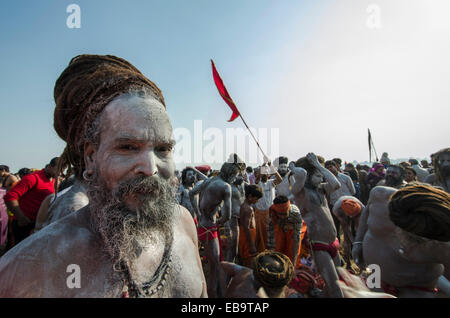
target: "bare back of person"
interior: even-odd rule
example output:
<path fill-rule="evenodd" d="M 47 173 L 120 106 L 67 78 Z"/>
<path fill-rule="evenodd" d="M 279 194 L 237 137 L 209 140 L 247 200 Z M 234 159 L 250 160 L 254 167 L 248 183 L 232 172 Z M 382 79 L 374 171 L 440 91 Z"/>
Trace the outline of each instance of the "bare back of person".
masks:
<path fill-rule="evenodd" d="M 90 212 L 88 206 L 76 212 L 51 224 L 39 232 L 23 241 L 0 259 L 0 297 L 11 297 L 122 297 L 124 284 L 121 275 L 113 269 L 112 264 L 107 255 L 104 251 L 100 236 L 94 233 L 90 227 Z M 174 238 L 171 253 L 171 264 L 166 283 L 154 297 L 206 297 L 206 285 L 197 250 L 197 241 L 194 224 L 188 211 L 178 205 L 177 211 L 178 217 L 174 219 L 178 220 L 174 226 Z M 164 249 L 164 244 L 155 244 L 143 251 L 136 261 L 137 283 L 139 284 L 150 280 L 161 261 Z M 70 286 L 70 276 L 74 268 L 79 268 L 80 282 L 79 286 Z"/>
<path fill-rule="evenodd" d="M 392 286 L 399 289 L 398 297 L 430 297 L 433 293 L 415 288 L 401 288 L 408 286 L 428 288 L 433 289 L 443 272 L 443 265 L 436 263 L 427 262 L 427 256 L 414 250 L 409 251 L 405 251 L 402 247 L 397 235 L 398 229 L 389 218 L 389 214 L 388 205 L 390 196 L 398 189 L 388 187 L 378 186 L 371 191 L 367 208 L 362 212 L 367 214 L 367 231 L 364 236 L 363 243 L 363 255 L 365 265 L 376 264 L 380 266 L 381 272 L 381 281 L 384 286 Z"/>
<path fill-rule="evenodd" d="M 200 217 L 199 221 L 199 225 L 206 227 L 214 227 L 217 223 L 217 215 L 221 208 L 224 197 L 227 191 L 229 191 L 230 187 L 227 183 L 217 176 L 209 179 L 200 185 L 203 189 L 201 193 L 202 193 L 202 198 L 199 203 Z"/>
<path fill-rule="evenodd" d="M 48 210 L 47 214 L 47 218 L 43 225 L 46 226 L 86 206 L 89 202 L 84 185 L 77 179 L 75 179 L 75 182 L 67 192 L 61 196 L 56 198 L 51 204 Z"/>

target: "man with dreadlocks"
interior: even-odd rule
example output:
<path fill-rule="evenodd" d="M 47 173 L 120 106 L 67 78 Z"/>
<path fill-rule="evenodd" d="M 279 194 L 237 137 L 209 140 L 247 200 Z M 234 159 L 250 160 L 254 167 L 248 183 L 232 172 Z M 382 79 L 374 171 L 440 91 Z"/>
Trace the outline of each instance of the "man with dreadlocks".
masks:
<path fill-rule="evenodd" d="M 326 283 L 325 290 L 329 297 L 343 297 L 342 292 L 337 284 L 338 276 L 336 269 L 340 264 L 340 258 L 338 253 L 339 243 L 336 230 L 331 213 L 328 207 L 326 196 L 337 190 L 341 186 L 334 174 L 319 163 L 317 156 L 313 153 L 308 153 L 306 157 L 300 158 L 296 163 L 290 162 L 290 168 L 294 173 L 295 182 L 292 188 L 292 192 L 295 198 L 295 203 L 299 207 L 302 216 L 307 225 L 307 233 L 312 252 L 314 262 L 320 274 Z M 324 177 L 326 182 L 322 182 Z"/>
<path fill-rule="evenodd" d="M 450 196 L 443 191 L 425 184 L 417 184 L 405 187 L 399 190 L 393 188 L 378 186 L 372 190 L 368 203 L 362 214 L 358 231 L 353 248 L 353 256 L 357 264 L 364 268 L 366 264 L 376 264 L 380 266 L 381 282 L 381 288 L 386 292 L 399 297 L 438 297 L 437 289 L 438 281 L 444 282 L 448 280 L 450 269 Z M 447 279 L 443 278 L 444 268 Z"/>
<path fill-rule="evenodd" d="M 55 101 L 54 126 L 57 133 L 67 143 L 62 159 L 73 166 L 76 176 L 85 180 L 89 202 L 86 207 L 59 220 L 35 234 L 0 259 L 0 297 L 197 297 L 206 296 L 206 286 L 197 247 L 196 229 L 190 213 L 184 208 L 175 203 L 175 192 L 171 183 L 174 175 L 172 128 L 161 91 L 135 67 L 124 59 L 108 55 L 81 55 L 73 58 L 56 82 L 54 92 Z M 77 265 L 80 274 L 77 288 L 70 288 L 67 283 L 71 264 Z"/>
<path fill-rule="evenodd" d="M 205 244 L 205 253 L 206 259 L 209 265 L 208 285 L 208 294 L 210 298 L 223 297 L 222 292 L 224 288 L 219 263 L 223 258 L 219 234 L 219 226 L 223 225 L 230 220 L 232 213 L 232 190 L 231 185 L 236 179 L 238 175 L 245 167 L 240 160 L 235 156 L 234 161 L 227 161 L 222 166 L 219 175 L 208 179 L 195 187 L 189 193 L 191 200 L 191 204 L 199 217 L 198 222 L 198 239 Z M 201 199 L 199 203 L 195 200 L 195 196 L 201 192 Z M 222 214 L 218 220 L 216 216 L 222 212 Z"/>
<path fill-rule="evenodd" d="M 264 251 L 256 256 L 254 260 L 253 270 L 256 283 L 263 287 L 266 293 L 269 298 L 284 298 L 286 288 L 291 281 L 294 275 L 294 267 L 290 259 L 282 253 L 274 251 Z"/>
<path fill-rule="evenodd" d="M 432 160 L 434 168 L 434 173 L 429 175 L 425 180 L 425 182 L 441 188 L 448 193 L 450 193 L 450 148 L 445 148 L 431 155 Z"/>

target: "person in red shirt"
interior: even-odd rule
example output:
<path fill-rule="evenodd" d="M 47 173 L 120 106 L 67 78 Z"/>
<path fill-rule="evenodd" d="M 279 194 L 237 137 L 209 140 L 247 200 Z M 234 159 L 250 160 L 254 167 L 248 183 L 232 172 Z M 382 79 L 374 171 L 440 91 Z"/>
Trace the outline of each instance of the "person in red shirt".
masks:
<path fill-rule="evenodd" d="M 16 244 L 26 238 L 34 228 L 37 214 L 43 200 L 50 194 L 54 193 L 54 184 L 57 171 L 58 157 L 54 157 L 44 169 L 25 176 L 5 195 L 4 200 L 8 208 L 14 215 L 14 219 L 12 223 L 12 229 Z"/>

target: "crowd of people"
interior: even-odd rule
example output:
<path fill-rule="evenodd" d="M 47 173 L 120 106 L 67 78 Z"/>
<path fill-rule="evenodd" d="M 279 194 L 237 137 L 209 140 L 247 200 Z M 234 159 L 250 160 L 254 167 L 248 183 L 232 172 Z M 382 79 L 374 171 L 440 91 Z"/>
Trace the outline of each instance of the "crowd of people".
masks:
<path fill-rule="evenodd" d="M 236 154 L 231 154 L 218 171 L 205 164 L 176 171 L 172 156 L 172 128 L 162 93 L 157 86 L 126 60 L 114 56 L 81 55 L 72 59 L 55 83 L 55 101 L 54 128 L 67 145 L 60 157 L 53 158 L 43 169 L 19 176 L 11 174 L 7 166 L 1 166 L 0 210 L 1 216 L 0 297 L 272 297 L 276 298 L 373 297 L 450 297 L 450 147 L 431 154 L 431 162 L 413 160 L 392 165 L 387 153 L 371 166 L 350 163 L 338 158 L 326 159 L 311 152 L 293 161 L 283 156 L 269 160 L 257 167 L 250 167 Z M 74 264 L 81 268 L 78 288 L 67 286 L 67 267 Z M 380 274 L 380 282 L 369 288 L 365 281 L 373 274 Z M 369 265 L 378 265 L 379 273 L 371 272 Z"/>

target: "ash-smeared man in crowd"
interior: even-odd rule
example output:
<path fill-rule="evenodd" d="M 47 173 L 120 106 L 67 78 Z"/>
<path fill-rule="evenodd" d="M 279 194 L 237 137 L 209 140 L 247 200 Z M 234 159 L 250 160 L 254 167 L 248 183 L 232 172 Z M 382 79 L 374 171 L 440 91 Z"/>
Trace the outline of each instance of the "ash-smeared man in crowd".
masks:
<path fill-rule="evenodd" d="M 338 276 L 336 269 L 340 264 L 340 260 L 338 252 L 339 244 L 336 230 L 326 197 L 326 196 L 340 188 L 340 183 L 332 173 L 320 164 L 315 154 L 309 152 L 306 157 L 300 158 L 295 164 L 291 162 L 289 167 L 294 173 L 295 182 L 292 188 L 292 192 L 295 198 L 295 203 L 299 207 L 302 216 L 308 227 L 308 238 L 310 243 L 315 264 L 320 274 L 323 278 L 326 284 L 325 290 L 328 297 L 343 297 L 342 292 L 337 284 Z"/>
<path fill-rule="evenodd" d="M 400 297 L 435 297 L 439 296 L 437 288 L 440 281 L 443 286 L 448 285 L 450 269 L 450 238 L 449 234 L 450 222 L 450 196 L 443 191 L 425 184 L 419 184 L 405 187 L 399 190 L 393 188 L 380 186 L 373 189 L 370 195 L 368 204 L 362 213 L 359 227 L 353 248 L 353 257 L 356 263 L 362 268 L 370 264 L 380 265 L 381 283 L 381 289 L 388 293 Z"/>
<path fill-rule="evenodd" d="M 407 183 L 404 179 L 405 175 L 405 170 L 402 166 L 398 165 L 389 165 L 386 170 L 385 178 L 378 183 L 378 186 L 385 186 L 394 188 L 399 189 L 407 185 Z"/>
<path fill-rule="evenodd" d="M 238 252 L 238 245 L 240 232 L 239 229 L 240 209 L 245 199 L 245 188 L 246 184 L 242 175 L 238 175 L 235 181 L 231 184 L 232 192 L 232 210 L 231 217 L 229 221 L 225 223 L 225 227 L 228 233 L 228 246 L 225 252 L 225 260 L 229 262 L 234 262 Z"/>
<path fill-rule="evenodd" d="M 222 166 L 219 175 L 208 179 L 194 187 L 189 193 L 192 205 L 199 216 L 198 223 L 198 239 L 205 243 L 205 255 L 209 265 L 208 285 L 208 296 L 214 298 L 219 297 L 223 297 L 224 282 L 219 265 L 223 257 L 220 244 L 219 230 L 219 226 L 223 225 L 231 218 L 232 210 L 232 191 L 231 184 L 235 181 L 237 176 L 245 167 L 239 159 L 233 162 L 225 162 Z M 196 202 L 195 196 L 201 192 L 201 198 L 199 203 Z M 217 218 L 222 208 L 222 213 L 219 219 Z"/>
<path fill-rule="evenodd" d="M 67 144 L 62 156 L 81 172 L 86 183 L 89 205 L 53 223 L 22 242 L 0 259 L 0 297 L 199 297 L 206 296 L 206 285 L 200 261 L 195 225 L 189 212 L 175 202 L 171 181 L 174 175 L 172 128 L 161 91 L 135 67 L 125 60 L 114 56 L 82 55 L 73 58 L 56 82 L 54 92 L 55 101 L 54 126 L 58 134 Z M 68 268 L 71 264 L 77 265 L 81 271 L 79 288 L 67 288 Z"/>
<path fill-rule="evenodd" d="M 325 162 L 325 166 L 336 178 L 339 181 L 341 186 L 337 189 L 333 191 L 329 194 L 329 206 L 331 212 L 333 207 L 339 198 L 343 196 L 355 196 L 356 192 L 352 179 L 347 175 L 343 173 L 339 172 L 340 164 L 334 160 L 329 160 Z M 332 213 L 332 216 L 338 236 L 338 240 L 340 241 L 340 230 L 341 226 L 338 218 Z"/>
<path fill-rule="evenodd" d="M 205 180 L 209 178 L 194 167 L 186 167 L 182 172 L 182 176 L 181 178 L 182 182 L 179 188 L 180 193 L 179 196 L 180 199 L 179 204 L 186 208 L 190 213 L 193 218 L 197 223 L 198 217 L 191 203 L 189 192 L 193 189 L 198 176 L 200 180 Z M 198 205 L 198 195 L 194 198 Z"/>

